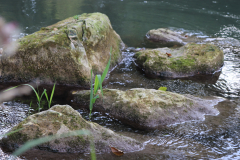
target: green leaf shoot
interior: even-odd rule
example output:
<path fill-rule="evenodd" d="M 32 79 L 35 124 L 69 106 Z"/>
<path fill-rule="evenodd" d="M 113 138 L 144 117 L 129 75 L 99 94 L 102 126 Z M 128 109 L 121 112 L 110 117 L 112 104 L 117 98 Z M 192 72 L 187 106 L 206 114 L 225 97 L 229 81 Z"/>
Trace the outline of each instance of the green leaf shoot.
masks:
<path fill-rule="evenodd" d="M 160 87 L 158 90 L 166 91 L 167 89 L 167 87 Z"/>

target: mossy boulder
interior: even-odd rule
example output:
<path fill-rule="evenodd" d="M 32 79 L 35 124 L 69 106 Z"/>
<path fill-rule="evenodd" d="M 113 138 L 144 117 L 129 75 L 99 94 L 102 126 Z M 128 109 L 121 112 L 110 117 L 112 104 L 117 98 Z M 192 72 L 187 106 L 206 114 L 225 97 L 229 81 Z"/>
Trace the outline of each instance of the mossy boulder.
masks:
<path fill-rule="evenodd" d="M 121 91 L 116 89 L 104 89 L 102 98 L 100 91 L 99 94 L 100 98 L 96 100 L 93 109 L 95 111 L 107 112 L 110 116 L 120 120 L 124 123 L 130 125 L 135 128 L 146 130 L 159 129 L 171 124 L 194 120 L 203 120 L 205 114 L 214 115 L 218 114 L 218 110 L 213 107 L 222 99 L 213 98 L 208 100 L 196 97 L 189 95 L 182 95 L 166 91 L 151 89 L 136 88 L 125 91 Z M 73 92 L 75 102 L 83 104 L 87 106 L 89 105 L 89 100 L 90 90 L 84 90 L 82 91 Z"/>
<path fill-rule="evenodd" d="M 173 77 L 171 78 L 193 76 L 199 74 L 212 74 L 217 71 L 223 66 L 224 62 L 224 56 L 223 51 L 216 46 L 212 44 L 202 44 L 190 43 L 178 48 L 166 48 L 148 49 L 140 51 L 135 54 L 137 64 L 142 68 L 146 75 L 153 77 Z"/>
<path fill-rule="evenodd" d="M 93 69 L 94 73 L 102 73 L 109 59 L 110 48 L 112 47 L 112 53 L 111 66 L 114 67 L 121 58 L 121 50 L 124 45 L 119 35 L 114 31 L 108 18 L 106 15 L 99 13 L 92 13 L 88 14 L 84 14 L 71 17 L 50 26 L 41 28 L 41 30 L 32 34 L 26 36 L 18 40 L 19 48 L 16 54 L 12 57 L 8 57 L 4 53 L 1 57 L 0 75 L 1 75 L 0 81 L 15 82 L 28 82 L 38 78 L 44 83 L 50 83 L 55 82 L 62 84 L 77 84 L 83 86 L 89 86 L 90 82 L 90 70 Z"/>
<path fill-rule="evenodd" d="M 79 135 L 70 137 L 60 138 L 37 146 L 36 148 L 44 149 L 49 151 L 58 152 L 83 153 L 90 153 L 90 142 L 92 139 L 95 144 L 95 149 L 97 153 L 111 152 L 109 145 L 117 148 L 125 152 L 130 152 L 138 150 L 143 149 L 143 144 L 131 138 L 120 135 L 95 123 L 86 121 L 81 117 L 80 113 L 75 110 L 70 106 L 66 105 L 54 105 L 51 109 L 32 115 L 28 117 L 11 130 L 11 132 L 21 128 L 23 129 L 4 138 L 0 141 L 1 146 L 8 150 L 12 151 L 18 148 L 23 144 L 29 140 L 36 139 L 44 136 L 53 135 L 61 135 L 61 134 L 76 130 L 88 130 L 92 134 L 86 135 Z"/>

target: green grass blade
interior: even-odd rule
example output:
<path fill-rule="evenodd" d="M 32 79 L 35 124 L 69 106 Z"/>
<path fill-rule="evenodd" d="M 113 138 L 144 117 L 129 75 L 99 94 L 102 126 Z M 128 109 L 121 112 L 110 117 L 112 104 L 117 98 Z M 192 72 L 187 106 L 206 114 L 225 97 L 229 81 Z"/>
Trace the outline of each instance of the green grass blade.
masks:
<path fill-rule="evenodd" d="M 32 101 L 31 101 L 29 105 L 29 109 L 31 109 Z"/>
<path fill-rule="evenodd" d="M 98 76 L 100 75 L 96 75 L 95 78 L 94 87 L 94 91 L 93 95 L 97 95 L 96 94 L 99 88 L 99 81 Z"/>
<path fill-rule="evenodd" d="M 89 107 L 90 111 L 89 116 L 89 120 L 91 117 L 91 113 L 93 106 L 92 100 L 93 98 L 93 88 L 92 84 L 93 86 L 92 77 L 92 68 L 91 70 L 91 87 L 90 100 L 90 106 Z"/>
<path fill-rule="evenodd" d="M 47 92 L 42 92 L 45 93 L 45 96 L 48 102 L 49 102 L 49 101 L 48 97 Z"/>
<path fill-rule="evenodd" d="M 60 138 L 71 137 L 69 136 L 85 135 L 89 135 L 90 133 L 89 131 L 85 130 L 76 130 L 78 131 L 67 132 L 69 133 L 64 133 L 60 135 L 58 135 L 48 136 L 44 137 L 29 141 L 26 143 L 20 148 L 13 153 L 13 155 L 18 156 L 25 152 L 26 151 L 33 147 L 41 144 L 44 143 Z"/>
<path fill-rule="evenodd" d="M 3 91 L 4 92 L 11 90 L 20 86 L 20 85 L 16 86 L 15 86 Z"/>
<path fill-rule="evenodd" d="M 91 160 L 96 160 L 96 157 L 95 146 L 93 138 L 90 142 L 90 148 Z"/>
<path fill-rule="evenodd" d="M 46 93 L 46 89 L 44 89 L 43 93 L 41 95 L 40 100 L 41 100 L 43 95 Z"/>
<path fill-rule="evenodd" d="M 23 129 L 24 128 L 20 128 L 20 129 L 15 130 L 2 135 L 0 135 L 0 138 L 6 136 L 10 135 L 19 131 Z"/>
<path fill-rule="evenodd" d="M 93 105 L 98 97 L 99 99 L 99 95 L 96 95 L 92 100 Z"/>
<path fill-rule="evenodd" d="M 101 89 L 101 92 L 103 96 L 102 84 L 101 75 L 96 75 L 95 80 L 94 91 L 94 95 L 96 95 L 99 88 Z"/>
<path fill-rule="evenodd" d="M 32 103 L 32 100 L 29 105 L 29 106 L 28 117 L 29 115 Z"/>
<path fill-rule="evenodd" d="M 103 95 L 102 83 L 101 76 L 99 75 L 95 76 L 98 78 L 99 84 L 101 91 L 102 97 Z"/>
<path fill-rule="evenodd" d="M 50 108 L 49 101 L 48 97 L 47 92 L 43 92 L 45 93 L 46 100 L 47 98 L 49 108 Z"/>
<path fill-rule="evenodd" d="M 22 85 L 26 85 L 32 88 L 32 89 L 35 93 L 38 100 L 39 102 L 39 96 L 35 89 L 34 88 L 34 87 L 28 84 L 24 84 Z"/>
<path fill-rule="evenodd" d="M 101 78 L 102 82 L 103 82 L 108 72 L 110 65 L 111 60 L 112 46 L 110 49 L 110 56 L 107 66 L 106 66 Z"/>
<path fill-rule="evenodd" d="M 53 96 L 54 94 L 56 82 L 55 81 L 52 91 L 51 96 L 49 102 L 49 108 L 50 108 L 52 101 Z"/>

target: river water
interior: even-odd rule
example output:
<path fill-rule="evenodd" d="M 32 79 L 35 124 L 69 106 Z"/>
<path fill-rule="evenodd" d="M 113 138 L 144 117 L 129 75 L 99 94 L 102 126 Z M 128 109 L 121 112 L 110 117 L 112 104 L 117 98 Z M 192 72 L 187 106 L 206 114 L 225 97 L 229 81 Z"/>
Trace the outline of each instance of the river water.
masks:
<path fill-rule="evenodd" d="M 147 31 L 158 28 L 169 28 L 174 31 L 186 34 L 190 36 L 194 35 L 200 38 L 205 42 L 212 42 L 219 46 L 224 52 L 225 61 L 221 72 L 215 75 L 206 77 L 199 77 L 188 79 L 154 79 L 148 78 L 138 68 L 134 62 L 133 52 L 126 50 L 123 54 L 124 58 L 122 62 L 111 72 L 109 77 L 106 81 L 104 87 L 125 90 L 136 87 L 157 89 L 161 86 L 167 87 L 169 91 L 184 94 L 190 94 L 203 97 L 216 96 L 222 97 L 227 99 L 227 101 L 221 102 L 216 106 L 221 113 L 217 116 L 206 116 L 205 121 L 188 122 L 169 126 L 164 130 L 147 133 L 146 132 L 137 130 L 125 125 L 118 121 L 100 113 L 94 113 L 94 121 L 117 132 L 121 133 L 139 140 L 146 145 L 146 149 L 140 152 L 128 153 L 118 159 L 240 159 L 240 93 L 240 12 L 239 8 L 240 4 L 240 0 L 181 0 L 150 0 L 148 1 L 140 0 L 36 0 L 0 0 L 0 15 L 8 21 L 17 21 L 22 30 L 21 34 L 15 37 L 20 37 L 37 31 L 42 27 L 47 26 L 71 16 L 78 15 L 83 13 L 100 12 L 105 13 L 109 18 L 115 31 L 119 34 L 126 45 L 130 47 L 150 47 L 144 42 L 144 37 Z M 29 113 L 29 107 L 20 103 L 10 102 L 5 104 L 5 111 L 0 107 L 1 127 L 1 133 L 5 132 Z M 57 154 L 36 151 L 25 154 L 22 158 L 33 159 L 88 159 L 90 155 Z M 83 116 L 87 118 L 87 112 L 79 108 L 78 105 L 71 102 L 71 98 L 61 102 L 56 98 L 55 103 L 63 104 L 67 103 L 78 109 Z M 103 155 L 97 155 L 98 159 L 116 159 L 112 154 L 105 154 Z M 2 156 L 8 156 L 1 151 Z M 5 85 L 0 83 L 0 88 Z M 66 88 L 61 88 L 64 90 L 71 90 Z M 22 102 L 24 98 L 17 101 Z"/>

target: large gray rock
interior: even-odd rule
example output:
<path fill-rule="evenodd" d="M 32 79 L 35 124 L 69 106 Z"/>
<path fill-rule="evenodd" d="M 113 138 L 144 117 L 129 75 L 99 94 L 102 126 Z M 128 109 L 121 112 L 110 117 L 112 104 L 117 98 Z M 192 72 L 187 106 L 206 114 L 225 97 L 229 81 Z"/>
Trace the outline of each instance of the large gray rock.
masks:
<path fill-rule="evenodd" d="M 158 129 L 170 124 L 178 123 L 193 120 L 203 120 L 205 114 L 213 115 L 217 115 L 218 111 L 214 107 L 218 102 L 224 100 L 217 98 L 208 99 L 203 99 L 189 95 L 182 95 L 175 93 L 165 91 L 150 89 L 135 88 L 126 91 L 122 91 L 114 89 L 104 89 L 103 92 L 104 97 L 103 98 L 99 92 L 100 99 L 98 99 L 94 105 L 93 110 L 98 111 L 107 112 L 112 117 L 116 118 L 120 120 L 124 123 L 132 126 L 139 129 Z M 73 92 L 74 97 L 74 101 L 88 106 L 89 104 L 90 90 L 82 90 L 84 91 Z"/>
<path fill-rule="evenodd" d="M 190 43 L 186 45 L 179 48 L 166 48 L 148 49 L 140 51 L 135 54 L 137 64 L 139 65 L 148 76 L 155 77 L 174 77 L 172 78 L 181 77 L 186 77 L 195 75 L 200 74 L 212 74 L 217 71 L 223 66 L 224 60 L 224 56 L 223 51 L 216 46 L 212 44 L 200 44 Z"/>
<path fill-rule="evenodd" d="M 70 106 L 66 105 L 55 105 L 50 109 L 30 116 L 16 126 L 11 131 L 22 128 L 23 129 L 4 138 L 0 141 L 1 146 L 11 151 L 16 149 L 29 140 L 35 139 L 41 137 L 51 135 L 60 135 L 72 131 L 81 129 L 90 131 L 92 133 L 89 135 L 81 135 L 63 138 L 57 139 L 37 146 L 37 148 L 46 149 L 50 151 L 59 152 L 84 153 L 90 153 L 90 141 L 92 138 L 95 144 L 95 149 L 97 153 L 109 152 L 111 151 L 109 145 L 117 148 L 125 152 L 130 152 L 138 150 L 143 149 L 143 144 L 131 138 L 120 135 L 95 123 L 86 121 L 81 117 L 80 113 L 75 110 Z"/>
<path fill-rule="evenodd" d="M 41 30 L 25 37 L 19 39 L 19 49 L 15 55 L 9 58 L 4 52 L 0 58 L 1 62 L 0 67 L 0 81 L 15 82 L 28 82 L 40 77 L 41 83 L 50 83 L 55 82 L 63 84 L 77 84 L 83 86 L 90 86 L 90 70 L 93 69 L 94 73 L 101 73 L 107 64 L 109 57 L 110 48 L 112 47 L 112 55 L 111 66 L 116 65 L 121 58 L 121 49 L 124 45 L 119 35 L 114 31 L 108 18 L 106 15 L 99 13 L 93 13 L 89 14 L 84 14 L 68 18 L 53 25 L 47 27 L 41 28 Z"/>

